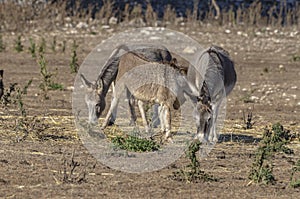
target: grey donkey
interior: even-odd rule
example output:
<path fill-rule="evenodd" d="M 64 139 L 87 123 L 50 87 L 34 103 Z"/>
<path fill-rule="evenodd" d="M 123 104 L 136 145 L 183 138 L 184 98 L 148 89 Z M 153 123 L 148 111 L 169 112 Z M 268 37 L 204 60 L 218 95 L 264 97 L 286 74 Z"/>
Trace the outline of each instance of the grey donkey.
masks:
<path fill-rule="evenodd" d="M 225 98 L 233 89 L 236 83 L 237 79 L 236 72 L 235 73 L 234 63 L 231 59 L 228 52 L 222 48 L 218 46 L 213 45 L 202 52 L 199 57 L 195 67 L 189 67 L 188 69 L 187 76 L 188 80 L 196 86 L 198 90 L 203 89 L 202 96 L 202 100 L 204 104 L 208 104 L 208 106 L 200 106 L 196 108 L 197 113 L 194 114 L 196 120 L 197 130 L 197 134 L 201 140 L 216 142 L 218 141 L 218 135 L 216 129 L 216 123 L 220 108 L 222 102 Z M 203 88 L 203 81 L 207 85 Z M 207 111 L 202 111 L 203 108 L 207 109 Z"/>

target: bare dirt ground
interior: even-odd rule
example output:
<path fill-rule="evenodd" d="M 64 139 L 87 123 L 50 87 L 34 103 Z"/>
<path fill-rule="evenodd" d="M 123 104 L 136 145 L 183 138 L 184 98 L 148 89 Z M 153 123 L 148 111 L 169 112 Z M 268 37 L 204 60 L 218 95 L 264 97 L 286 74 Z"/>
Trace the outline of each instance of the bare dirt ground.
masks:
<path fill-rule="evenodd" d="M 91 50 L 102 41 L 121 28 L 113 31 L 104 30 L 97 34 L 93 34 L 36 33 L 22 35 L 24 48 L 24 52 L 18 53 L 13 49 L 17 36 L 10 33 L 3 34 L 3 39 L 6 44 L 6 50 L 0 53 L 0 69 L 4 69 L 4 83 L 7 89 L 10 83 L 16 82 L 20 85 L 24 84 L 30 79 L 34 80 L 23 100 L 29 117 L 36 116 L 41 126 L 41 132 L 29 132 L 28 137 L 23 141 L 18 141 L 23 133 L 14 130 L 17 118 L 20 114 L 14 105 L 1 106 L 0 113 L 0 140 L 1 144 L 0 155 L 0 197 L 7 198 L 299 198 L 300 190 L 289 187 L 290 173 L 294 162 L 300 158 L 299 154 L 300 150 L 299 138 L 295 138 L 289 146 L 294 149 L 296 155 L 290 156 L 282 154 L 275 157 L 274 162 L 274 174 L 277 181 L 274 185 L 261 185 L 251 184 L 248 178 L 258 140 L 262 135 L 266 126 L 279 122 L 292 133 L 299 136 L 300 126 L 300 61 L 293 61 L 293 55 L 300 56 L 300 33 L 298 29 L 254 28 L 245 29 L 229 28 L 215 28 L 209 26 L 198 28 L 188 28 L 184 27 L 180 30 L 195 39 L 206 48 L 211 44 L 220 45 L 229 51 L 235 63 L 238 80 L 233 92 L 227 98 L 227 115 L 224 128 L 219 141 L 207 158 L 201 160 L 201 169 L 219 179 L 217 182 L 186 183 L 172 180 L 170 176 L 189 162 L 184 156 L 168 167 L 155 172 L 139 174 L 132 174 L 113 170 L 103 165 L 91 156 L 80 140 L 73 122 L 71 98 L 72 90 L 67 87 L 73 86 L 75 75 L 70 73 L 71 46 L 73 39 L 80 45 L 77 52 L 80 64 Z M 47 40 L 47 47 L 45 57 L 52 72 L 57 73 L 53 81 L 64 84 L 64 91 L 49 91 L 50 100 L 43 100 L 39 86 L 41 79 L 38 63 L 33 59 L 28 51 L 30 36 L 38 43 L 43 36 Z M 244 130 L 243 112 L 248 113 L 251 109 L 253 113 L 254 129 Z M 74 151 L 74 161 L 80 163 L 72 175 L 63 173 L 71 171 L 72 157 Z M 54 35 L 56 35 L 58 45 L 55 53 L 51 51 L 50 46 Z M 61 45 L 64 39 L 68 42 L 65 53 L 61 52 Z"/>

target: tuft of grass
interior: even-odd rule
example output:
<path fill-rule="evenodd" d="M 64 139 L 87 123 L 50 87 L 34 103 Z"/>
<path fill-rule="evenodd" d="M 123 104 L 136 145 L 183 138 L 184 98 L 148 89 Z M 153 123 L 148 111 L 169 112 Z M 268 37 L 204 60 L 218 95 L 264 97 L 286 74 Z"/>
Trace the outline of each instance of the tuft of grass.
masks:
<path fill-rule="evenodd" d="M 52 90 L 63 90 L 64 88 L 65 87 L 61 84 L 52 82 L 49 86 L 49 89 Z"/>
<path fill-rule="evenodd" d="M 75 39 L 74 41 L 73 39 L 72 54 L 70 65 L 71 74 L 72 73 L 77 73 L 79 68 L 77 53 L 76 51 L 77 51 L 78 46 Z"/>
<path fill-rule="evenodd" d="M 44 54 L 46 49 L 46 41 L 43 37 L 39 46 L 39 52 L 40 54 Z"/>
<path fill-rule="evenodd" d="M 51 48 L 53 52 L 56 52 L 56 45 L 57 43 L 56 36 L 54 36 L 53 39 L 52 43 Z"/>
<path fill-rule="evenodd" d="M 53 75 L 49 72 L 48 71 L 47 64 L 45 58 L 43 54 L 40 54 L 40 56 L 38 60 L 38 63 L 40 67 L 40 73 L 42 77 L 42 81 L 40 85 L 39 86 L 40 88 L 43 92 L 44 99 L 49 99 L 48 94 L 49 85 L 51 84 L 51 79 Z"/>
<path fill-rule="evenodd" d="M 15 40 L 15 50 L 18 52 L 22 52 L 24 47 L 21 40 L 21 36 L 19 35 L 17 38 L 17 40 Z"/>
<path fill-rule="evenodd" d="M 40 54 L 40 56 L 38 60 L 38 63 L 40 67 L 40 73 L 42 77 L 42 80 L 39 86 L 40 88 L 43 92 L 44 99 L 49 99 L 48 92 L 50 90 L 63 90 L 63 85 L 58 83 L 53 82 L 52 77 L 53 79 L 54 74 L 48 71 L 47 63 L 43 54 Z"/>
<path fill-rule="evenodd" d="M 66 41 L 64 39 L 62 46 L 62 53 L 65 53 L 66 47 Z"/>
<path fill-rule="evenodd" d="M 0 52 L 6 51 L 5 50 L 5 45 L 3 41 L 2 35 L 0 33 Z"/>
<path fill-rule="evenodd" d="M 298 55 L 293 55 L 292 59 L 294 62 L 299 61 L 300 61 L 300 56 Z"/>
<path fill-rule="evenodd" d="M 252 111 L 248 112 L 247 117 L 247 118 L 246 120 L 245 113 L 243 110 L 243 117 L 245 126 L 244 129 L 252 129 L 254 124 L 256 123 L 254 122 L 252 122 L 253 116 Z"/>
<path fill-rule="evenodd" d="M 144 138 L 140 138 L 132 135 L 120 136 L 119 135 L 113 138 L 112 139 L 112 143 L 117 147 L 123 150 L 125 150 L 135 152 L 149 152 L 159 150 L 160 146 L 155 142 L 152 140 L 148 140 Z"/>
<path fill-rule="evenodd" d="M 272 172 L 273 168 L 272 159 L 276 153 L 282 152 L 286 154 L 293 154 L 293 150 L 285 145 L 289 143 L 291 136 L 289 130 L 285 130 L 280 123 L 277 123 L 272 126 L 272 129 L 266 129 L 263 135 L 263 137 L 259 144 L 260 145 L 256 152 L 254 161 L 249 175 L 249 179 L 256 183 L 270 184 L 274 184 L 276 180 Z"/>
<path fill-rule="evenodd" d="M 29 52 L 31 53 L 32 57 L 32 58 L 36 58 L 36 45 L 32 38 L 29 39 L 30 43 Z"/>
<path fill-rule="evenodd" d="M 173 174 L 170 178 L 177 181 L 184 181 L 188 183 L 194 183 L 210 181 L 218 181 L 218 179 L 209 174 L 206 173 L 200 169 L 200 163 L 197 159 L 196 154 L 200 149 L 200 147 L 202 143 L 198 140 L 194 140 L 189 146 L 187 151 L 186 152 L 186 157 L 190 160 L 190 164 L 188 165 L 176 172 L 173 172 Z"/>
<path fill-rule="evenodd" d="M 292 169 L 292 171 L 290 179 L 290 186 L 294 188 L 299 188 L 300 186 L 300 179 L 293 179 L 296 177 L 294 177 L 296 173 L 300 173 L 300 158 Z"/>

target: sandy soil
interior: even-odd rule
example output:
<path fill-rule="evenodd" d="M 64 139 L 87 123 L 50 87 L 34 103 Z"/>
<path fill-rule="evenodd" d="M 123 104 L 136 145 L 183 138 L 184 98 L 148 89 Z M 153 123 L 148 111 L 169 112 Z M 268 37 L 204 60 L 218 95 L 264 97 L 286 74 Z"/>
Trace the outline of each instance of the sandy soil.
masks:
<path fill-rule="evenodd" d="M 24 98 L 24 103 L 29 117 L 36 116 L 35 122 L 39 124 L 38 131 L 31 130 L 28 136 L 24 141 L 20 141 L 21 132 L 14 130 L 19 113 L 15 105 L 10 105 L 6 107 L 2 105 L 0 111 L 0 166 L 0 197 L 7 198 L 186 198 L 299 198 L 300 190 L 289 187 L 290 172 L 294 162 L 299 158 L 300 145 L 298 137 L 289 146 L 295 150 L 295 155 L 291 156 L 280 154 L 274 158 L 274 174 L 277 180 L 275 185 L 263 185 L 249 184 L 248 176 L 252 163 L 258 140 L 261 136 L 266 126 L 279 122 L 294 134 L 299 136 L 300 124 L 299 116 L 300 110 L 300 61 L 293 61 L 293 55 L 300 56 L 300 34 L 297 29 L 253 28 L 245 29 L 223 28 L 215 28 L 209 26 L 198 28 L 184 28 L 180 30 L 195 39 L 205 46 L 212 44 L 220 45 L 229 51 L 236 65 L 238 80 L 233 92 L 227 98 L 227 115 L 224 128 L 219 141 L 208 157 L 201 161 L 201 169 L 219 179 L 217 182 L 186 183 L 172 180 L 170 176 L 189 162 L 184 156 L 168 167 L 155 172 L 140 174 L 131 174 L 113 170 L 103 165 L 91 156 L 78 137 L 72 116 L 71 103 L 72 90 L 68 87 L 73 86 L 75 75 L 70 73 L 71 46 L 74 38 L 79 45 L 77 52 L 80 64 L 96 45 L 116 31 L 121 31 L 121 28 L 113 31 L 102 30 L 99 34 L 88 34 L 36 33 L 23 35 L 24 52 L 17 53 L 13 48 L 17 36 L 10 33 L 3 34 L 6 50 L 0 53 L 1 67 L 4 71 L 4 83 L 6 87 L 15 82 L 24 85 L 29 79 L 33 80 L 27 94 Z M 55 73 L 54 81 L 63 84 L 65 88 L 63 91 L 49 91 L 50 100 L 44 100 L 39 87 L 41 80 L 38 64 L 28 51 L 30 36 L 38 43 L 43 36 L 47 42 L 46 57 L 50 71 Z M 243 111 L 247 113 L 253 111 L 253 129 L 244 130 Z M 72 175 L 64 175 L 64 170 L 71 171 L 70 166 L 73 152 L 75 161 L 80 164 Z M 58 45 L 55 53 L 51 51 L 50 46 L 54 35 L 56 35 Z M 67 47 L 65 53 L 60 52 L 63 40 L 67 40 Z M 85 173 L 83 180 L 79 178 Z"/>

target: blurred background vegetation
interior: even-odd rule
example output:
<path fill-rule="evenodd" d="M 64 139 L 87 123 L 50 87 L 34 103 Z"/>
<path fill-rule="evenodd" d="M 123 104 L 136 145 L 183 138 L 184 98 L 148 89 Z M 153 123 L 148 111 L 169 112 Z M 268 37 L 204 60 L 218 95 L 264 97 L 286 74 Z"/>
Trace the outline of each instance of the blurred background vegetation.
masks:
<path fill-rule="evenodd" d="M 85 29 L 89 28 L 96 29 L 104 25 L 121 25 L 142 27 L 143 26 L 156 26 L 189 25 L 194 25 L 211 24 L 221 26 L 278 26 L 282 27 L 299 26 L 300 22 L 300 0 L 194 0 L 91 0 L 0 0 L 0 32 L 11 31 L 30 31 L 38 29 L 47 30 L 64 30 L 64 28 L 72 28 Z"/>

